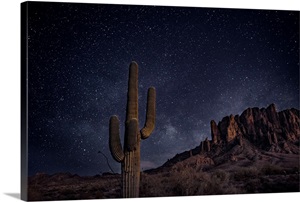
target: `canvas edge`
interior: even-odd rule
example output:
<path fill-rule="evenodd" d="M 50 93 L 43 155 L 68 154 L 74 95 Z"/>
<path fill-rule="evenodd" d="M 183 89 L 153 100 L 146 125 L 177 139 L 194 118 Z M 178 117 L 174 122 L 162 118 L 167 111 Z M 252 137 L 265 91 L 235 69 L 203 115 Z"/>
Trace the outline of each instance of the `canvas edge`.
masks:
<path fill-rule="evenodd" d="M 21 72 L 20 77 L 21 83 L 20 81 L 21 97 L 21 118 L 20 122 L 21 126 L 21 155 L 20 153 L 21 159 L 21 182 L 20 193 L 21 200 L 28 201 L 28 115 L 28 79 L 28 50 L 28 2 L 22 2 L 20 6 L 21 12 L 20 19 L 21 25 L 21 48 L 20 46 L 21 54 L 20 52 L 21 58 L 21 65 L 20 70 Z"/>
<path fill-rule="evenodd" d="M 21 129 L 21 172 L 21 200 L 28 201 L 28 6 L 29 2 L 23 2 L 20 4 L 21 12 L 20 26 L 21 28 L 21 59 L 20 68 L 21 72 L 20 77 L 21 82 L 20 83 L 21 95 L 20 99 L 21 103 L 21 121 L 20 119 Z M 268 9 L 263 9 L 255 8 L 253 9 L 249 8 L 221 8 L 222 9 L 229 9 L 260 10 L 270 10 Z M 45 3 L 76 3 L 81 4 L 80 2 L 42 2 Z M 158 5 L 158 6 L 177 7 L 183 7 L 181 6 Z M 154 5 L 144 5 L 137 4 L 132 6 L 152 6 Z M 296 10 L 280 10 L 283 11 L 298 11 L 300 17 L 300 11 Z M 215 8 L 213 7 L 194 7 L 197 8 Z M 117 5 L 127 5 L 131 6 L 130 4 L 114 4 Z M 98 4 L 98 3 L 89 3 L 92 4 Z M 109 5 L 115 5 L 113 4 L 106 4 Z M 99 3 L 102 4 L 106 3 Z"/>

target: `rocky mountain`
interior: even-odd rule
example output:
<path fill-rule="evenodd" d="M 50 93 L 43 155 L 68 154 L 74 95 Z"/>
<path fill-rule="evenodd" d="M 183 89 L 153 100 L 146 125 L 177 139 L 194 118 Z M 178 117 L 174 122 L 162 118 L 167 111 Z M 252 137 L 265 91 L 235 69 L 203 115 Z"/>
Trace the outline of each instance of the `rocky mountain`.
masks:
<path fill-rule="evenodd" d="M 214 120 L 211 121 L 211 134 L 212 140 L 209 145 L 229 144 L 235 141 L 242 145 L 243 139 L 247 139 L 256 146 L 261 149 L 283 153 L 299 153 L 299 145 L 300 127 L 299 110 L 293 108 L 278 112 L 277 112 L 274 104 L 272 104 L 266 108 L 248 108 L 240 115 L 231 115 L 223 118 L 218 124 L 218 126 Z M 201 151 L 205 151 L 204 147 Z"/>
<path fill-rule="evenodd" d="M 247 152 L 257 159 L 260 154 L 267 152 L 282 154 L 292 154 L 299 155 L 300 122 L 299 110 L 294 108 L 277 112 L 275 104 L 271 104 L 266 108 L 249 108 L 243 111 L 241 115 L 233 115 L 227 116 L 217 123 L 212 119 L 210 123 L 211 129 L 211 140 L 207 138 L 203 141 L 195 148 L 176 155 L 171 159 L 166 162 L 163 166 L 157 169 L 171 166 L 176 163 L 198 154 L 205 156 L 210 159 L 209 162 L 220 162 L 216 159 L 222 158 L 223 161 L 236 159 L 237 156 Z"/>

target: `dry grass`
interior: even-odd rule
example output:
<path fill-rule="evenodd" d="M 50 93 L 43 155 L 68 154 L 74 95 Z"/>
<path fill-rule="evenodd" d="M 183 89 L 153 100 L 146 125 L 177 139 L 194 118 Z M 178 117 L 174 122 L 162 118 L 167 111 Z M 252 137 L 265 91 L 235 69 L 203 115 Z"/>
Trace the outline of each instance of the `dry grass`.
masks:
<path fill-rule="evenodd" d="M 101 177 L 81 177 L 77 180 L 72 181 L 72 180 L 68 178 L 61 180 L 55 181 L 51 180 L 42 182 L 36 181 L 29 184 L 28 195 L 28 199 L 31 201 L 54 200 L 64 200 L 87 199 L 93 199 L 116 198 L 120 198 L 120 176 L 103 176 Z M 48 178 L 51 179 L 51 176 Z"/>
<path fill-rule="evenodd" d="M 254 193 L 270 193 L 296 191 L 299 189 L 299 176 L 297 173 L 296 169 L 287 170 L 277 165 L 265 162 L 258 166 L 250 166 L 246 167 L 232 166 L 227 169 L 212 169 L 209 171 L 204 171 L 199 167 L 188 166 L 185 164 L 178 164 L 172 167 L 169 172 L 162 172 L 154 174 L 150 174 L 142 173 L 141 186 L 140 193 L 142 197 L 180 196 L 205 195 L 235 194 Z"/>
<path fill-rule="evenodd" d="M 233 175 L 234 180 L 239 181 L 243 181 L 250 178 L 257 178 L 259 175 L 259 169 L 258 171 L 256 167 L 246 167 L 248 168 L 243 168 L 237 169 L 235 173 Z"/>
<path fill-rule="evenodd" d="M 240 191 L 229 183 L 229 174 L 221 170 L 217 170 L 211 173 L 196 170 L 189 167 L 182 170 L 178 169 L 174 172 L 169 173 L 149 174 L 143 173 L 141 183 L 141 187 L 140 191 L 142 197 L 161 196 L 181 196 L 202 195 L 225 194 L 234 194 Z"/>
<path fill-rule="evenodd" d="M 286 169 L 285 169 L 273 164 L 266 164 L 261 167 L 261 172 L 259 172 L 263 175 L 279 175 L 286 174 Z"/>

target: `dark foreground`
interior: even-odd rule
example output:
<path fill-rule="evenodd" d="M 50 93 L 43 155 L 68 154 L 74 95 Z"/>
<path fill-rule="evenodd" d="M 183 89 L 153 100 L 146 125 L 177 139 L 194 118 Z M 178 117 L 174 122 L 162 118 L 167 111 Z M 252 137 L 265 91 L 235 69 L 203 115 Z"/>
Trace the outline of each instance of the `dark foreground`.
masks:
<path fill-rule="evenodd" d="M 299 192 L 299 178 L 298 155 L 288 154 L 273 154 L 268 153 L 260 155 L 257 159 L 250 160 L 248 159 L 231 160 L 216 167 L 209 158 L 203 155 L 196 155 L 175 164 L 169 167 L 165 167 L 160 169 L 141 173 L 140 197 L 182 196 L 201 195 L 235 194 L 258 193 L 298 192 Z M 120 198 L 121 184 L 121 176 L 118 174 L 115 175 L 111 174 L 99 175 L 91 177 L 83 177 L 66 173 L 54 174 L 56 175 L 38 174 L 29 178 L 29 200 L 58 200 L 91 199 Z"/>

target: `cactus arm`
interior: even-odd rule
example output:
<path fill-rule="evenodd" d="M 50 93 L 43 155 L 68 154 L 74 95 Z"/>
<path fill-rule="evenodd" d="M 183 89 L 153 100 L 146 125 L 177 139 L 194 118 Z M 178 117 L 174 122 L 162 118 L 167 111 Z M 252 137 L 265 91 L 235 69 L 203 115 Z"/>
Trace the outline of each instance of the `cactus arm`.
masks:
<path fill-rule="evenodd" d="M 125 129 L 124 146 L 122 151 L 122 146 L 120 140 L 119 120 L 116 116 L 112 116 L 110 120 L 109 129 L 109 145 L 111 153 L 113 157 L 117 162 L 121 162 L 122 188 L 122 196 L 125 198 L 139 197 L 140 179 L 140 142 L 141 138 L 145 139 L 150 136 L 151 133 L 154 129 L 155 122 L 156 94 L 154 86 L 148 89 L 147 106 L 146 115 L 146 119 L 144 127 L 141 131 L 139 131 L 138 112 L 138 64 L 133 61 L 129 67 L 129 77 L 128 82 L 127 101 L 126 112 Z"/>
<path fill-rule="evenodd" d="M 146 120 L 144 127 L 142 128 L 140 132 L 141 134 L 141 138 L 144 139 L 148 138 L 154 129 L 155 125 L 156 111 L 156 92 L 154 87 L 150 87 L 148 90 L 147 103 Z"/>
<path fill-rule="evenodd" d="M 117 116 L 113 116 L 110 118 L 109 127 L 109 143 L 110 151 L 114 159 L 118 162 L 122 162 L 124 159 L 124 152 L 123 152 L 120 140 L 120 137 L 119 132 L 120 134 L 119 125 L 119 120 Z"/>
<path fill-rule="evenodd" d="M 138 127 L 138 123 L 137 119 L 134 118 L 130 120 L 126 127 L 125 134 L 126 138 L 125 139 L 126 143 L 125 143 L 127 152 L 128 151 L 131 151 L 136 150 L 136 145 L 138 140 L 137 137 Z"/>
<path fill-rule="evenodd" d="M 128 90 L 127 96 L 127 100 L 126 119 L 126 124 L 128 124 L 131 119 L 134 118 L 138 119 L 138 65 L 137 63 L 133 61 L 130 65 L 129 70 Z"/>

